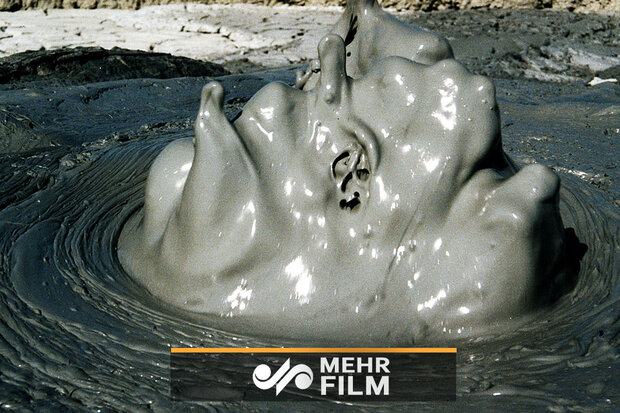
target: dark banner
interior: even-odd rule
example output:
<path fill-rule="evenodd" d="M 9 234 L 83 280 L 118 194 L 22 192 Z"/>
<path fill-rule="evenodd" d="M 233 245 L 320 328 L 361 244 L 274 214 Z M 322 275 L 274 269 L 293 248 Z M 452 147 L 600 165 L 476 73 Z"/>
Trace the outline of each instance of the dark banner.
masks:
<path fill-rule="evenodd" d="M 312 348 L 236 348 L 204 349 L 172 348 L 170 359 L 171 398 L 177 400 L 224 401 L 298 401 L 321 400 L 346 401 L 415 401 L 456 400 L 456 348 L 450 348 L 365 348 L 318 349 Z"/>

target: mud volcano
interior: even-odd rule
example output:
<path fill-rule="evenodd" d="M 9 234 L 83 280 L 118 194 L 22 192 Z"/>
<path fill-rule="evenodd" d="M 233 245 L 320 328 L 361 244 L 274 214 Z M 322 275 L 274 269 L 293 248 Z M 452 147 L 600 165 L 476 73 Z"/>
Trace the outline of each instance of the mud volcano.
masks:
<path fill-rule="evenodd" d="M 386 342 L 429 340 L 428 336 L 472 333 L 490 322 L 513 318 L 552 301 L 572 285 L 578 260 L 570 253 L 558 208 L 560 180 L 549 168 L 535 164 L 518 170 L 502 151 L 499 118 L 494 87 L 488 78 L 472 75 L 454 59 L 446 39 L 406 25 L 382 11 L 375 1 L 351 2 L 332 32 L 318 43 L 319 59 L 297 75 L 297 89 L 273 82 L 253 96 L 234 123 L 228 122 L 223 111 L 224 89 L 215 81 L 204 87 L 193 139 L 174 141 L 155 159 L 147 180 L 144 207 L 129 220 L 120 236 L 118 254 L 126 271 L 160 299 L 187 310 L 222 317 L 222 327 L 239 319 L 253 333 L 316 339 L 323 337 L 368 345 Z"/>
<path fill-rule="evenodd" d="M 620 289 L 617 277 L 619 224 L 617 170 L 620 91 L 612 82 L 589 87 L 583 82 L 556 84 L 536 81 L 495 79 L 504 148 L 514 162 L 500 158 L 489 164 L 514 179 L 531 174 L 526 183 L 554 175 L 546 169 L 528 165 L 538 161 L 552 168 L 562 181 L 561 189 L 542 201 L 551 206 L 556 199 L 561 214 L 564 264 L 570 260 L 571 270 L 562 279 L 545 279 L 555 288 L 543 305 L 527 305 L 527 310 L 486 318 L 474 328 L 447 327 L 427 336 L 403 329 L 394 337 L 387 337 L 398 322 L 358 336 L 332 325 L 332 333 L 302 339 L 268 329 L 267 321 L 227 317 L 224 321 L 217 312 L 200 313 L 160 298 L 147 283 L 130 276 L 118 260 L 117 247 L 123 229 L 144 206 L 150 168 L 174 141 L 191 148 L 200 91 L 212 77 L 119 80 L 83 85 L 33 85 L 6 87 L 1 97 L 5 151 L 0 166 L 4 179 L 0 185 L 0 236 L 2 279 L 0 294 L 2 353 L 0 382 L 3 406 L 20 410 L 62 409 L 85 410 L 103 407 L 119 410 L 184 410 L 191 406 L 172 402 L 168 396 L 168 347 L 323 345 L 338 342 L 346 332 L 346 342 L 382 340 L 403 345 L 432 345 L 446 343 L 459 347 L 458 402 L 447 404 L 415 404 L 415 408 L 434 410 L 502 409 L 609 410 L 618 402 L 618 349 L 620 345 Z M 339 85 L 345 78 L 332 67 L 344 69 L 349 25 L 344 36 L 326 38 L 320 60 L 331 61 L 329 70 L 311 62 L 306 76 L 285 70 L 217 77 L 220 86 L 209 86 L 200 110 L 203 117 L 212 95 L 223 126 L 254 112 L 241 108 L 262 88 L 274 80 L 312 90 L 317 83 L 324 103 L 341 98 L 326 91 L 325 84 Z M 345 148 L 338 148 L 328 170 L 339 194 L 335 204 L 338 213 L 353 214 L 373 196 L 364 197 L 363 173 L 354 182 L 361 187 L 347 193 L 346 170 L 336 161 Z M 357 170 L 380 171 L 369 144 L 351 144 L 344 161 L 358 149 Z M 248 405 L 232 404 L 213 406 L 193 404 L 194 410 L 243 409 Z M 280 403 L 252 406 L 261 409 L 300 407 Z M 429 79 L 438 78 L 439 66 L 417 66 L 415 70 L 434 70 Z M 334 406 L 317 402 L 302 408 L 321 411 Z M 257 96 L 281 93 L 284 85 L 267 88 Z M 470 76 L 457 63 L 450 63 L 449 72 Z M 405 405 L 377 405 L 371 409 L 388 411 Z M 435 295 L 435 303 L 421 302 L 423 309 L 442 304 Z M 496 293 L 511 299 L 511 292 L 499 288 Z M 536 256 L 542 266 L 549 265 L 544 254 Z M 537 229 L 549 233 L 547 218 Z M 369 407 L 352 405 L 343 409 L 354 411 Z M 420 165 L 429 173 L 434 160 Z M 237 310 L 245 296 L 238 295 Z"/>

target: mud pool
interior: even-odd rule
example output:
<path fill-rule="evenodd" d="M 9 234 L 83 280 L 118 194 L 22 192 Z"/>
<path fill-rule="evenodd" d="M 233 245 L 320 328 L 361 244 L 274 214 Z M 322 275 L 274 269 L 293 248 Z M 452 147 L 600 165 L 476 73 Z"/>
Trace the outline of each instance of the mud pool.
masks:
<path fill-rule="evenodd" d="M 246 408 L 257 410 L 301 408 L 315 412 L 337 407 L 332 404 L 188 404 L 169 401 L 168 358 L 170 347 L 319 345 L 328 343 L 295 342 L 285 339 L 236 335 L 215 329 L 210 321 L 159 303 L 124 273 L 116 256 L 116 241 L 125 220 L 141 205 L 146 174 L 153 159 L 170 140 L 192 136 L 192 126 L 205 78 L 180 78 L 164 80 L 136 79 L 75 86 L 2 91 L 0 98 L 4 153 L 0 158 L 0 313 L 0 402 L 3 408 L 22 411 L 93 410 L 100 408 L 125 411 L 213 411 Z M 576 285 L 551 307 L 503 326 L 491 326 L 479 337 L 463 339 L 453 334 L 439 341 L 458 346 L 458 398 L 456 403 L 414 405 L 422 410 L 470 411 L 501 406 L 502 410 L 611 411 L 620 401 L 620 285 L 618 273 L 620 187 L 619 182 L 620 88 L 612 83 L 588 87 L 580 83 L 559 84 L 522 80 L 496 80 L 505 150 L 521 165 L 537 161 L 555 169 L 562 179 L 562 217 L 566 228 L 573 228 L 579 241 L 573 253 L 583 255 Z M 294 84 L 294 71 L 274 71 L 218 78 L 226 90 L 226 114 L 232 118 L 255 91 L 274 78 Z M 346 411 L 392 410 L 391 405 L 340 405 Z M 442 344 L 436 341 L 399 344 L 420 346 Z"/>

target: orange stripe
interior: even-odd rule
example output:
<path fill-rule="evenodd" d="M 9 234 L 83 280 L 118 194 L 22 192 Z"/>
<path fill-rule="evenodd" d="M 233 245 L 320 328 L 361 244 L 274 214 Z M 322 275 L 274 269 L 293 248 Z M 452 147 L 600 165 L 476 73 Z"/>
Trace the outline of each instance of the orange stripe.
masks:
<path fill-rule="evenodd" d="M 170 353 L 456 353 L 458 348 L 178 348 L 172 347 Z"/>

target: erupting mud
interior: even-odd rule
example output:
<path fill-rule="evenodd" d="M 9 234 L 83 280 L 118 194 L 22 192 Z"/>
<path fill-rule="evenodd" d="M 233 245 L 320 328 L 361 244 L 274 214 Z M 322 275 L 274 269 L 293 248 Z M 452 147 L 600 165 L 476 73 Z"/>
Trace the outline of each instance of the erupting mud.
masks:
<path fill-rule="evenodd" d="M 297 90 L 278 82 L 267 85 L 252 98 L 232 124 L 223 113 L 223 88 L 215 81 L 204 87 L 193 140 L 178 140 L 166 147 L 153 163 L 148 177 L 144 207 L 126 223 L 119 241 L 119 257 L 126 270 L 158 298 L 190 311 L 248 320 L 254 332 L 337 338 L 354 332 L 359 337 L 419 338 L 432 333 L 477 331 L 487 323 L 514 318 L 555 299 L 575 275 L 566 255 L 565 232 L 559 212 L 559 178 L 548 168 L 534 163 L 519 170 L 503 152 L 494 85 L 486 78 L 473 75 L 453 59 L 448 42 L 433 34 L 405 25 L 382 11 L 374 1 L 351 2 L 332 33 L 323 38 L 318 47 L 319 59 L 297 75 Z"/>

